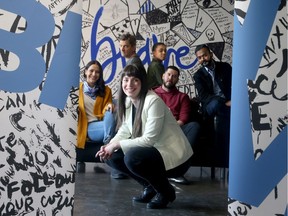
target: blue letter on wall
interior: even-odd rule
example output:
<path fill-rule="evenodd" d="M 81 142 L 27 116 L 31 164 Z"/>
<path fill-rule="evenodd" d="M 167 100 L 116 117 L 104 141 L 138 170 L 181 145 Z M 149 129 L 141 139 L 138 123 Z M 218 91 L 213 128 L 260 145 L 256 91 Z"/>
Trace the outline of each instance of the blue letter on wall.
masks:
<path fill-rule="evenodd" d="M 244 25 L 241 27 L 235 17 L 234 34 L 233 59 L 233 80 L 232 99 L 233 103 L 231 115 L 232 125 L 231 123 L 230 141 L 231 145 L 230 148 L 229 181 L 229 197 L 245 203 L 258 207 L 275 187 L 287 174 L 287 127 L 282 130 L 265 151 L 256 161 L 254 157 L 253 146 L 251 131 L 251 125 L 248 100 L 247 79 L 254 80 L 256 76 L 265 47 L 275 18 L 280 1 L 261 0 L 263 1 L 251 1 Z"/>
<path fill-rule="evenodd" d="M 16 14 L 22 17 L 26 20 L 27 27 L 24 32 L 18 34 L 12 32 L 8 32 L 0 29 L 0 47 L 5 50 L 12 52 L 17 55 L 20 61 L 19 66 L 15 71 L 8 71 L 0 70 L 0 89 L 12 92 L 25 92 L 30 91 L 39 86 L 44 78 L 46 70 L 45 62 L 43 57 L 37 49 L 45 44 L 52 38 L 55 26 L 55 23 L 52 15 L 46 7 L 33 0 L 4 0 L 0 2 L 0 8 Z M 81 39 L 81 15 L 68 11 L 66 17 L 62 31 L 48 72 L 47 73 L 43 89 L 39 99 L 39 102 L 61 109 L 65 106 L 69 92 L 72 86 L 78 86 L 79 82 L 79 67 Z"/>
<path fill-rule="evenodd" d="M 51 64 L 39 101 L 46 104 L 56 107 L 60 109 L 63 109 L 66 103 L 69 92 L 72 86 L 78 86 L 80 73 L 79 63 L 81 51 L 80 49 L 81 43 L 81 24 L 82 20 L 81 15 L 68 11 L 65 21 L 65 24 L 62 30 L 60 38 L 57 45 L 57 48 L 53 57 Z"/>
<path fill-rule="evenodd" d="M 8 32 L 0 29 L 0 46 L 2 49 L 10 51 L 17 55 L 20 61 L 19 66 L 15 71 L 6 71 L 0 70 L 0 87 L 2 90 L 14 92 L 22 92 L 29 91 L 37 87 L 43 79 L 45 72 L 45 61 L 39 52 L 36 48 L 40 47 L 49 41 L 53 34 L 55 25 L 54 20 L 50 12 L 44 6 L 33 0 L 13 0 L 15 1 L 7 0 L 2 0 L 0 3 L 0 8 L 21 16 L 26 20 L 27 27 L 23 33 L 15 34 L 17 33 Z"/>

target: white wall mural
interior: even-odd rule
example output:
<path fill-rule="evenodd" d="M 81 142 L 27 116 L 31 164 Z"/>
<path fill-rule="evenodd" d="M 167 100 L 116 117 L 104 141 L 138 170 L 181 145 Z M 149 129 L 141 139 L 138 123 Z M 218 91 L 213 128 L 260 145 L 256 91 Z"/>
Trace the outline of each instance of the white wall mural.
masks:
<path fill-rule="evenodd" d="M 232 152 L 230 156 L 232 163 L 230 175 L 231 177 L 229 189 L 229 201 L 228 205 L 229 215 L 239 215 L 256 216 L 268 215 L 287 216 L 287 205 L 288 207 L 287 190 L 288 181 L 287 174 L 287 102 L 288 98 L 287 89 L 287 29 L 288 25 L 287 18 L 287 0 L 274 1 L 273 7 L 269 1 L 268 6 L 264 6 L 267 2 L 258 2 L 248 0 L 244 1 L 239 0 L 235 2 L 235 10 L 240 24 L 239 29 L 235 35 L 234 40 L 240 43 L 242 38 L 247 45 L 256 38 L 259 44 L 264 43 L 263 49 L 259 49 L 259 46 L 243 46 L 243 50 L 235 47 L 235 52 L 243 53 L 239 56 L 248 56 L 240 59 L 249 67 L 240 67 L 244 75 L 237 75 L 237 84 L 243 81 L 238 77 L 243 76 L 245 90 L 238 90 L 240 86 L 236 86 L 237 96 L 238 100 L 241 105 L 233 103 L 239 110 L 237 115 L 241 114 L 241 120 L 235 118 L 235 129 L 231 141 Z M 266 19 L 261 19 L 266 25 L 271 22 L 271 28 L 267 27 L 264 37 L 262 29 L 257 28 L 258 36 L 254 35 L 254 29 L 258 22 L 252 23 L 260 17 L 270 17 Z M 246 109 L 249 117 L 248 123 L 246 125 Z M 237 135 L 242 136 L 241 140 L 237 141 Z M 246 96 L 241 100 L 242 92 Z M 257 12 L 266 10 L 262 14 Z M 244 132 L 241 127 L 246 127 Z M 248 101 L 247 107 L 241 107 L 246 105 Z M 272 13 L 275 9 L 276 13 Z"/>
<path fill-rule="evenodd" d="M 79 80 L 79 71 L 78 62 L 81 51 L 77 49 L 80 44 L 81 6 L 83 15 L 82 19 L 81 70 L 90 59 L 96 58 L 104 65 L 106 82 L 112 89 L 114 96 L 117 92 L 120 72 L 125 65 L 125 61 L 120 55 L 117 37 L 124 32 L 132 32 L 137 38 L 137 50 L 145 66 L 148 66 L 151 60 L 151 46 L 158 41 L 166 43 L 169 51 L 164 66 L 172 64 L 179 67 L 181 71 L 181 77 L 178 88 L 193 97 L 195 92 L 192 76 L 198 67 L 194 52 L 195 47 L 199 44 L 208 43 L 214 53 L 216 59 L 232 64 L 233 24 L 234 4 L 233 0 L 104 0 L 84 0 L 80 2 L 76 0 L 0 0 L 0 7 L 0 141 L 0 215 L 72 215 L 75 175 L 75 151 L 77 116 L 77 88 Z M 274 147 L 277 140 L 286 130 L 286 152 L 287 145 L 287 1 L 279 0 L 277 16 L 272 26 L 255 79 L 246 79 L 247 106 L 253 151 L 252 156 L 255 161 L 261 161 Z M 268 177 L 271 181 L 277 177 L 278 181 L 262 200 L 252 190 L 249 199 L 261 200 L 259 205 L 230 196 L 228 206 L 228 215 L 287 215 L 287 163 L 285 175 L 278 177 L 281 170 L 276 172 L 277 176 Z M 244 28 L 250 20 L 246 20 L 250 7 L 255 8 L 255 1 L 236 0 L 235 11 L 240 24 Z M 242 177 L 240 182 L 247 182 Z M 236 194 L 233 190 L 229 195 Z"/>
<path fill-rule="evenodd" d="M 76 90 L 70 89 L 73 85 L 77 87 L 79 82 L 79 67 L 81 36 L 81 4 L 74 0 L 51 1 L 45 0 L 0 0 L 0 120 L 1 124 L 0 129 L 0 215 L 43 215 L 59 215 L 64 216 L 71 215 L 74 202 L 75 160 L 75 152 L 77 117 L 77 99 Z M 76 58 L 76 69 L 74 62 Z"/>
<path fill-rule="evenodd" d="M 194 50 L 197 45 L 205 43 L 209 44 L 214 53 L 215 59 L 227 62 L 232 64 L 233 22 L 233 15 L 234 1 L 224 0 L 166 0 L 162 1 L 152 0 L 140 0 L 136 1 L 132 0 L 88 0 L 83 1 L 82 46 L 82 58 L 81 65 L 82 71 L 84 66 L 91 58 L 99 60 L 103 65 L 105 74 L 103 75 L 106 82 L 112 89 L 114 96 L 117 92 L 119 80 L 119 73 L 125 65 L 125 60 L 121 57 L 117 40 L 118 36 L 125 32 L 129 32 L 135 35 L 137 39 L 137 52 L 147 69 L 151 61 L 151 49 L 153 44 L 158 41 L 167 44 L 167 57 L 164 63 L 165 66 L 174 65 L 180 68 L 181 72 L 181 77 L 178 87 L 181 91 L 188 93 L 191 97 L 195 96 L 195 92 L 192 75 L 197 70 L 197 61 L 194 54 Z"/>

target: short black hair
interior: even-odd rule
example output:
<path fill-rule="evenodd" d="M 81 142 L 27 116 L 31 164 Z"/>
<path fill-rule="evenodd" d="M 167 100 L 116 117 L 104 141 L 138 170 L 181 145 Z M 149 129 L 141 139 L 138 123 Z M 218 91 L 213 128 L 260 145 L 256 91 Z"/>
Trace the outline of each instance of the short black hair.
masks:
<path fill-rule="evenodd" d="M 162 45 L 166 46 L 167 45 L 161 42 L 158 42 L 156 43 L 152 46 L 152 52 L 155 51 L 158 46 Z"/>
<path fill-rule="evenodd" d="M 197 45 L 195 49 L 195 54 L 200 50 L 204 48 L 206 48 L 210 53 L 211 51 L 208 45 L 206 44 L 200 44 L 202 45 Z"/>
<path fill-rule="evenodd" d="M 177 71 L 178 75 L 179 76 L 180 76 L 180 72 L 179 68 L 173 65 L 171 65 L 167 67 L 166 70 L 166 72 L 169 68 L 170 69 Z"/>

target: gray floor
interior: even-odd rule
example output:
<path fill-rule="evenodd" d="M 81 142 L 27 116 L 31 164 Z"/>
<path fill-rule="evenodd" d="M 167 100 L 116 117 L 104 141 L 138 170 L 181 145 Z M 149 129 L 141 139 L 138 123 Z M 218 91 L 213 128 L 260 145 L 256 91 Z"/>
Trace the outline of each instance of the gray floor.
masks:
<path fill-rule="evenodd" d="M 190 185 L 181 185 L 174 183 L 172 183 L 176 191 L 176 200 L 165 209 L 159 210 L 146 209 L 146 204 L 136 204 L 132 202 L 132 197 L 141 193 L 141 186 L 132 179 L 119 180 L 111 179 L 110 176 L 110 169 L 104 165 L 100 164 L 106 171 L 108 173 L 95 173 L 93 170 L 94 164 L 86 164 L 86 173 L 76 173 L 75 199 L 74 208 L 74 216 L 139 216 L 143 215 L 160 216 L 162 215 L 169 216 L 223 216 L 227 215 L 227 182 L 223 176 L 225 176 L 222 169 L 216 169 L 216 180 L 210 180 L 210 169 L 192 168 L 186 173 L 185 177 L 192 182 Z"/>

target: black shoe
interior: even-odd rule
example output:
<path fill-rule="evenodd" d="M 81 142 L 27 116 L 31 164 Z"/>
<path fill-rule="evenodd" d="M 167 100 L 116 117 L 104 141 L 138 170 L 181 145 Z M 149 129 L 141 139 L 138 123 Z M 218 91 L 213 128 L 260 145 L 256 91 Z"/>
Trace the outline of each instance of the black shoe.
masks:
<path fill-rule="evenodd" d="M 163 193 L 157 193 L 155 197 L 147 204 L 147 208 L 152 209 L 161 209 L 166 208 L 169 202 L 173 202 L 176 198 L 175 190 L 174 190 L 173 186 L 170 185 L 170 187 L 167 192 Z"/>
<path fill-rule="evenodd" d="M 145 187 L 142 194 L 138 196 L 132 198 L 133 201 L 141 203 L 146 203 L 150 202 L 152 198 L 156 195 L 156 192 L 152 186 L 147 186 L 149 187 Z"/>
<path fill-rule="evenodd" d="M 76 168 L 76 172 L 79 173 L 85 173 L 85 167 L 86 167 L 84 162 L 77 162 Z"/>
<path fill-rule="evenodd" d="M 112 169 L 111 172 L 111 176 L 110 174 L 111 178 L 116 179 L 126 179 L 130 177 L 126 174 L 122 172 L 115 169 Z"/>
<path fill-rule="evenodd" d="M 191 183 L 183 176 L 179 176 L 181 177 L 173 178 L 169 178 L 169 181 L 175 182 L 176 183 L 185 185 L 189 185 Z"/>

